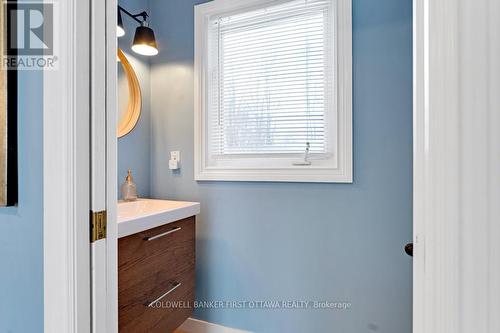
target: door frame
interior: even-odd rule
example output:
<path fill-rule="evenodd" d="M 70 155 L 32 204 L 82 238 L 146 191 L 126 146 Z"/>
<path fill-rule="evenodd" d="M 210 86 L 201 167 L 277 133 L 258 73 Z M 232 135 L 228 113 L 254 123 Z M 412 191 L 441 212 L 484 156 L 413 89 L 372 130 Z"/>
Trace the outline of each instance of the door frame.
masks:
<path fill-rule="evenodd" d="M 491 0 L 477 0 L 472 4 L 466 0 L 414 0 L 414 248 L 413 333 L 484 332 L 500 332 L 500 318 L 494 314 L 500 312 L 500 264 L 495 256 L 496 242 L 500 237 L 500 226 L 492 222 L 500 220 L 500 153 L 500 116 L 493 111 L 500 109 L 500 74 L 500 63 L 500 42 L 484 30 L 500 31 L 500 5 Z M 59 23 L 69 28 L 60 32 L 60 70 L 44 73 L 44 322 L 45 332 L 90 332 L 90 309 L 89 220 L 89 107 L 90 60 L 89 56 L 90 0 L 67 0 L 59 2 Z M 116 96 L 115 32 L 117 0 L 106 0 L 106 9 L 107 141 L 106 145 L 108 234 L 116 232 Z M 116 268 L 108 264 L 106 280 L 106 311 L 117 319 Z M 108 245 L 106 261 L 116 260 L 116 233 Z M 110 328 L 109 333 L 116 332 L 116 328 Z"/>
<path fill-rule="evenodd" d="M 117 182 L 118 176 L 118 155 L 117 151 L 118 147 L 117 127 L 118 119 L 118 94 L 117 83 L 118 79 L 117 58 L 118 41 L 116 36 L 118 0 L 105 0 L 106 4 L 105 9 L 107 14 L 102 17 L 105 21 L 106 33 L 105 43 L 106 83 L 106 157 L 106 201 L 108 224 L 107 233 L 106 263 L 107 261 L 106 282 L 106 306 L 107 318 L 113 318 L 107 321 L 107 328 L 105 333 L 118 333 L 118 233 L 117 214 L 118 186 Z"/>
<path fill-rule="evenodd" d="M 116 57 L 107 56 L 107 52 L 116 52 L 116 0 L 106 0 L 105 15 L 91 17 L 92 0 L 67 0 L 56 2 L 57 9 L 54 13 L 54 36 L 58 44 L 58 69 L 43 72 L 43 150 L 43 198 L 44 202 L 43 223 L 44 311 L 44 332 L 79 332 L 114 333 L 118 331 L 117 286 L 117 237 L 116 212 L 117 207 L 116 170 L 116 126 L 109 124 L 116 124 Z M 95 163 L 95 151 L 91 151 L 91 82 L 92 50 L 95 58 L 97 50 L 102 50 L 101 56 L 106 62 L 106 93 L 101 104 L 106 123 L 99 143 L 105 146 L 104 161 L 97 161 L 107 170 L 101 170 L 105 177 L 106 184 L 104 200 L 108 218 L 107 237 L 103 242 L 105 249 L 97 259 L 106 264 L 101 284 L 105 293 L 103 309 L 106 313 L 98 318 L 107 318 L 104 329 L 96 330 L 92 327 L 103 327 L 92 315 L 91 284 L 91 256 L 89 211 L 91 207 L 91 171 L 90 162 Z M 89 31 L 95 31 L 98 26 L 106 28 L 106 46 L 103 50 L 96 47 Z M 48 3 L 55 3 L 50 0 L 43 0 Z"/>
<path fill-rule="evenodd" d="M 57 2 L 58 10 L 54 10 L 54 22 L 59 22 L 54 31 L 54 39 L 59 42 L 58 69 L 43 71 L 43 196 L 44 306 L 44 332 L 89 332 L 91 320 L 90 314 L 89 217 L 89 139 L 89 86 L 90 82 L 88 53 L 90 49 L 89 38 L 89 2 L 80 0 L 67 0 Z M 57 29 L 63 26 L 67 29 Z"/>

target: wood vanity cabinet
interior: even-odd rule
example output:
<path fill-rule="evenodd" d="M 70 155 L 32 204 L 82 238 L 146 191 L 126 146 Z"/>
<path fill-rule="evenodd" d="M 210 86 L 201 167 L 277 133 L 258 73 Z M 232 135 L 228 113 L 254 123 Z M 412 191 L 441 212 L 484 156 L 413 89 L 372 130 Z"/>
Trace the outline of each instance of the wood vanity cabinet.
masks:
<path fill-rule="evenodd" d="M 147 332 L 172 332 L 179 326 L 192 314 L 194 298 L 195 274 L 195 216 L 118 239 L 119 333 L 130 332 L 136 333 Z"/>

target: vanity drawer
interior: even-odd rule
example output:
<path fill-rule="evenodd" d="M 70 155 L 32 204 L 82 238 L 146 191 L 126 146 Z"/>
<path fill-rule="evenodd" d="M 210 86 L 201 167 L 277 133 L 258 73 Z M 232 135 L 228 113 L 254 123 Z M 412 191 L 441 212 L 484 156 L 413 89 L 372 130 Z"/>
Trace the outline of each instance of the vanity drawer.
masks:
<path fill-rule="evenodd" d="M 186 219 L 119 239 L 118 261 L 119 265 L 119 332 L 171 332 L 191 315 L 194 299 L 195 271 L 195 218 Z M 159 301 L 151 305 L 155 300 Z"/>
<path fill-rule="evenodd" d="M 189 218 L 174 222 L 155 228 L 144 231 L 125 237 L 119 239 L 118 244 L 118 263 L 120 271 L 126 271 L 137 266 L 138 264 L 142 265 L 152 258 L 161 257 L 167 255 L 171 258 L 188 247 L 195 244 L 195 217 Z"/>

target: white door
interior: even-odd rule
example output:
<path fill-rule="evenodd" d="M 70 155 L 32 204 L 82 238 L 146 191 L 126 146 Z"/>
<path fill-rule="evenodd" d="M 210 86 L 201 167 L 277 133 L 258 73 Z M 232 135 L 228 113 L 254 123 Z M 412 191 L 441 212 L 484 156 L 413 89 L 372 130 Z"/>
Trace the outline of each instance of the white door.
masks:
<path fill-rule="evenodd" d="M 415 91 L 414 118 L 414 201 L 414 333 L 500 333 L 500 250 L 497 244 L 500 237 L 500 0 L 414 0 L 414 87 Z"/>
<path fill-rule="evenodd" d="M 44 332 L 83 332 L 118 333 L 117 297 L 116 152 L 116 19 L 117 0 L 69 0 L 61 1 L 43 0 L 48 3 L 57 5 L 54 15 L 54 38 L 58 43 L 58 69 L 44 72 L 43 94 L 44 132 L 44 286 Z M 107 221 L 105 237 L 103 231 L 99 237 L 93 237 L 94 232 L 89 227 L 93 220 Z M 89 209 L 92 214 L 89 222 Z M 100 219 L 92 219 L 94 215 Z"/>
<path fill-rule="evenodd" d="M 91 173 L 91 198 L 90 203 L 93 222 L 93 231 L 91 247 L 92 287 L 92 333 L 111 333 L 118 332 L 117 298 L 117 238 L 116 215 L 117 198 L 116 187 L 116 145 L 117 139 L 116 128 L 116 22 L 109 17 L 116 17 L 116 0 L 91 0 Z M 99 223 L 105 223 L 105 230 L 99 230 Z"/>

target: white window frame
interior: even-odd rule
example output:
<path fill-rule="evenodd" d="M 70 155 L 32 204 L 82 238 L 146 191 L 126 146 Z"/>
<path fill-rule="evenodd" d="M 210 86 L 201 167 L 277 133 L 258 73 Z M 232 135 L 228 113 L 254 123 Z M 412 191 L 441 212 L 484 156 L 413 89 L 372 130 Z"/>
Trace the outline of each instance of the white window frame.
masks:
<path fill-rule="evenodd" d="M 336 29 L 335 34 L 336 69 L 335 78 L 337 110 L 334 121 L 337 123 L 336 144 L 334 163 L 328 166 L 323 163 L 313 163 L 309 166 L 295 166 L 291 163 L 284 164 L 275 159 L 274 165 L 270 164 L 268 159 L 265 166 L 259 166 L 258 159 L 248 159 L 248 165 L 243 167 L 238 163 L 213 166 L 208 164 L 208 126 L 207 122 L 208 102 L 208 51 L 209 25 L 210 19 L 214 16 L 226 14 L 244 9 L 258 8 L 270 4 L 284 3 L 291 0 L 216 0 L 195 6 L 195 48 L 194 71 L 194 140 L 195 164 L 194 168 L 195 180 L 202 181 L 268 181 L 301 182 L 352 183 L 352 52 L 352 0 L 332 0 L 334 8 Z"/>

